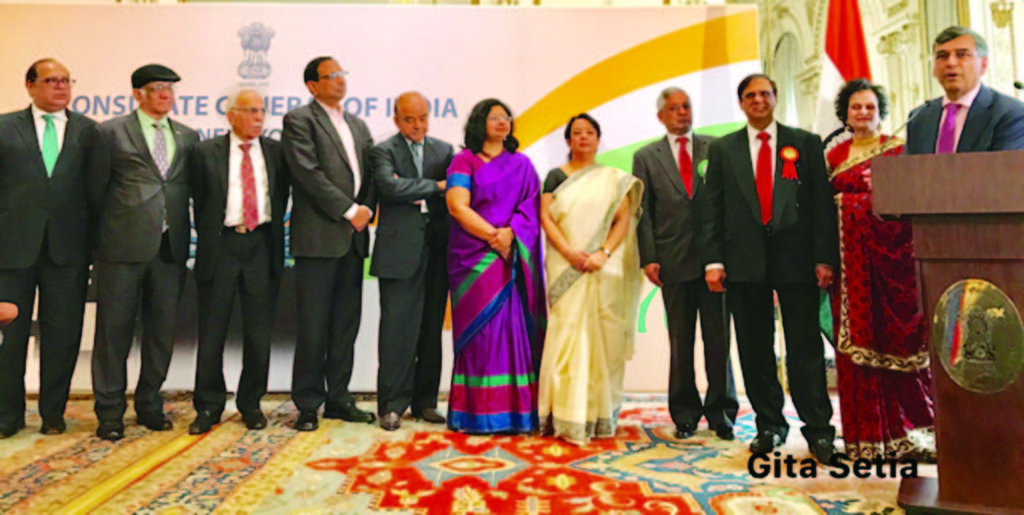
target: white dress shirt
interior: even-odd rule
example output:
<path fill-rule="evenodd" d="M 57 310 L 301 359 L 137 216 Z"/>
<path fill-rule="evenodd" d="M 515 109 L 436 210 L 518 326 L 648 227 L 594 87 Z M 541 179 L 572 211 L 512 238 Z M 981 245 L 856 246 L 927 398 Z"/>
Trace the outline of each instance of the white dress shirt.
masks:
<path fill-rule="evenodd" d="M 948 95 L 943 97 L 943 110 L 941 115 L 937 134 L 941 136 L 941 132 L 945 119 L 946 113 L 945 109 L 947 105 L 954 103 L 958 104 L 962 106 L 956 114 L 956 125 L 954 147 L 954 152 L 958 146 L 964 125 L 969 111 L 975 99 L 980 91 L 981 84 L 980 80 L 975 88 L 955 102 L 949 99 Z M 938 146 L 938 135 L 935 142 Z"/>
<path fill-rule="evenodd" d="M 46 122 L 43 118 L 43 114 L 52 114 L 54 118 L 53 121 L 56 129 L 58 153 L 63 147 L 63 142 L 67 121 L 67 114 L 65 110 L 49 113 L 41 109 L 33 103 L 31 107 L 32 114 L 36 130 L 40 152 L 42 149 Z"/>
<path fill-rule="evenodd" d="M 245 142 L 232 132 L 229 137 L 228 186 L 224 224 L 227 228 L 245 224 L 244 211 L 244 200 L 242 174 L 243 151 L 239 146 L 244 143 L 251 143 L 249 154 L 252 162 L 257 194 L 258 224 L 266 223 L 271 221 L 271 206 L 266 165 L 259 139 L 255 138 Z"/>
<path fill-rule="evenodd" d="M 343 109 L 335 109 L 317 100 L 318 103 L 324 108 L 337 132 L 347 155 L 353 175 L 353 197 L 358 196 L 361 184 L 361 173 L 358 156 L 355 146 L 354 137 L 349 126 L 344 118 Z M 346 219 L 351 220 L 355 215 L 359 205 L 355 203 L 343 215 Z"/>
<path fill-rule="evenodd" d="M 696 171 L 697 163 L 693 163 L 693 136 L 692 131 L 688 131 L 681 135 L 667 134 L 668 142 L 672 152 L 673 159 L 677 165 L 677 172 L 681 170 L 679 159 L 680 144 L 676 139 L 681 136 L 688 138 L 686 145 L 686 150 L 691 160 L 693 166 L 692 170 Z"/>

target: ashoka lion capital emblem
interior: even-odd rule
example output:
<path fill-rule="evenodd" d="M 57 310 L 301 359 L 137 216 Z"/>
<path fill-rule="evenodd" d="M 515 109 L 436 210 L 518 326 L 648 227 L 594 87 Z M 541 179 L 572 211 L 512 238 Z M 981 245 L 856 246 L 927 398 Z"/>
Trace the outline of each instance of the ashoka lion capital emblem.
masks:
<path fill-rule="evenodd" d="M 266 79 L 271 73 L 271 67 L 267 59 L 267 54 L 273 37 L 275 33 L 271 28 L 257 22 L 240 29 L 237 33 L 241 39 L 241 45 L 245 52 L 245 58 L 238 68 L 238 75 L 245 79 Z"/>

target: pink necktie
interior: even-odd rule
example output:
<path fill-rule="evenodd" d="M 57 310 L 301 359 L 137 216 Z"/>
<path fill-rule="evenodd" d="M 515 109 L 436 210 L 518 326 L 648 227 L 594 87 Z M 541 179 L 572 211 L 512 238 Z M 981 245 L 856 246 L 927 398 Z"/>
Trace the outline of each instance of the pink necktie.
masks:
<path fill-rule="evenodd" d="M 956 146 L 956 134 L 957 124 L 956 117 L 959 111 L 962 106 L 960 104 L 953 103 L 945 105 L 945 115 L 939 135 L 936 147 L 936 153 L 941 154 L 954 153 Z"/>

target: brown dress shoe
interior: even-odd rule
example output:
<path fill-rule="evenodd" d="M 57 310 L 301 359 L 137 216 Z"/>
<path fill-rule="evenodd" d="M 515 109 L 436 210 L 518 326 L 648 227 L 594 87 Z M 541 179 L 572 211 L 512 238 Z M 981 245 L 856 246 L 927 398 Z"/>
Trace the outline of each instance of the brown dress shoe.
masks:
<path fill-rule="evenodd" d="M 394 412 L 391 412 L 384 415 L 380 418 L 380 427 L 387 431 L 394 431 L 400 428 L 400 415 Z"/>
<path fill-rule="evenodd" d="M 444 416 L 437 412 L 436 408 L 428 408 L 421 411 L 417 411 L 413 413 L 414 417 L 429 423 L 439 424 L 443 424 L 447 421 Z"/>

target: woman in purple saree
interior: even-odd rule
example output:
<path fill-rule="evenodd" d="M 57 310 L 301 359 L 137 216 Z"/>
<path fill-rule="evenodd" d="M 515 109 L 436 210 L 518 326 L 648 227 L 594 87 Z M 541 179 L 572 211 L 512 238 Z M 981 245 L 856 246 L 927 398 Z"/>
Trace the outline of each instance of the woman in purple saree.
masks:
<path fill-rule="evenodd" d="M 453 430 L 471 433 L 528 433 L 537 429 L 536 371 L 540 360 L 544 330 L 545 298 L 541 273 L 539 206 L 540 186 L 538 174 L 527 157 L 515 151 L 519 144 L 511 134 L 513 127 L 510 110 L 498 100 L 488 98 L 475 106 L 467 121 L 464 150 L 454 157 L 448 172 L 447 201 L 454 223 L 451 227 L 448 264 L 450 277 L 455 358 L 449 400 L 448 425 Z"/>

